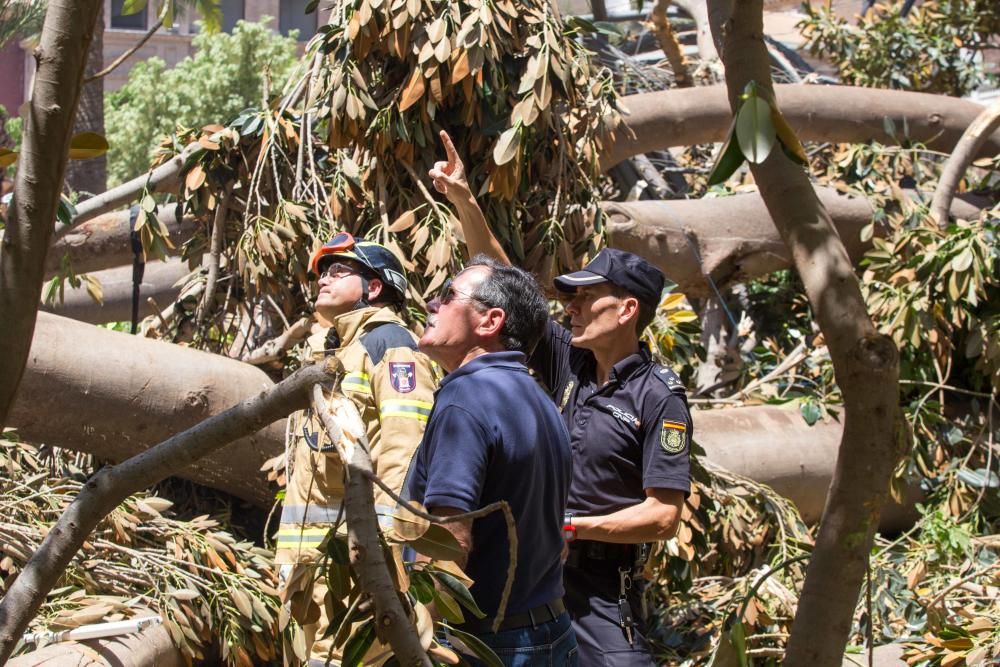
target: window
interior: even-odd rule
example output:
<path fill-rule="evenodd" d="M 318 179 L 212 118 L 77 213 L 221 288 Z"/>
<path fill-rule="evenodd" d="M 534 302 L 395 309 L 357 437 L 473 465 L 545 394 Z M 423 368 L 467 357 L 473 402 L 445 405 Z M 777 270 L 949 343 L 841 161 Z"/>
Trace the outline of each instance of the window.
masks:
<path fill-rule="evenodd" d="M 245 4 L 244 0 L 220 0 L 219 5 L 221 13 L 221 30 L 228 33 L 233 31 L 237 22 L 245 18 Z"/>
<path fill-rule="evenodd" d="M 302 41 L 308 40 L 316 33 L 317 19 L 317 11 L 306 15 L 305 10 L 309 0 L 280 0 L 279 24 L 281 34 L 287 35 L 290 30 L 299 30 L 298 39 Z"/>
<path fill-rule="evenodd" d="M 148 6 L 134 14 L 123 16 L 122 11 L 125 0 L 112 0 L 111 5 L 111 12 L 110 27 L 116 29 L 143 30 L 147 30 L 147 16 Z"/>

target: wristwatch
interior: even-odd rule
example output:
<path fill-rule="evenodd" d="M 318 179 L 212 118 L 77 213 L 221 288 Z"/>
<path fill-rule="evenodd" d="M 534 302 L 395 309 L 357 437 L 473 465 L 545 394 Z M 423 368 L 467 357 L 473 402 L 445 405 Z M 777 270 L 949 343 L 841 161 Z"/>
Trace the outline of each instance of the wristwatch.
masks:
<path fill-rule="evenodd" d="M 577 528 L 572 523 L 573 517 L 573 513 L 566 512 L 564 515 L 563 530 L 563 534 L 565 542 L 573 542 L 577 537 Z"/>

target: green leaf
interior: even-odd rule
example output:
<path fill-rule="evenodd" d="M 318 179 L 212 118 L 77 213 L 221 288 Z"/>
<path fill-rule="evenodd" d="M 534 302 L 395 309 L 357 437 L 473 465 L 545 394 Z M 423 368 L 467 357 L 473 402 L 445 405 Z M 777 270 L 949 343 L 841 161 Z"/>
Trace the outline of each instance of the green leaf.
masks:
<path fill-rule="evenodd" d="M 434 585 L 433 580 L 430 575 L 425 571 L 413 571 L 410 577 L 410 586 L 409 591 L 415 597 L 417 601 L 423 604 L 428 604 L 434 600 Z"/>
<path fill-rule="evenodd" d="M 140 205 L 142 209 L 148 213 L 152 213 L 156 211 L 157 205 L 155 200 L 150 193 L 146 193 L 143 198 Z"/>
<path fill-rule="evenodd" d="M 434 568 L 429 568 L 430 574 L 444 587 L 467 609 L 478 619 L 482 619 L 486 616 L 477 605 L 469 590 L 461 580 L 447 572 Z"/>
<path fill-rule="evenodd" d="M 736 118 L 731 123 L 728 137 L 725 144 L 716 159 L 708 178 L 708 185 L 710 186 L 722 184 L 742 165 L 745 159 L 735 138 Z"/>
<path fill-rule="evenodd" d="M 790 125 L 781 113 L 776 107 L 771 106 L 771 112 L 770 117 L 775 129 L 777 137 L 785 154 L 792 160 L 800 165 L 804 165 L 808 164 L 808 157 L 799 139 Z"/>
<path fill-rule="evenodd" d="M 374 619 L 367 622 L 358 629 L 351 637 L 348 641 L 344 649 L 342 664 L 345 667 L 353 667 L 361 665 L 364 657 L 374 641 L 376 635 Z"/>
<path fill-rule="evenodd" d="M 816 402 L 807 400 L 802 402 L 800 405 L 800 412 L 803 418 L 809 426 L 813 426 L 819 419 L 822 415 L 822 411 L 820 405 Z"/>
<path fill-rule="evenodd" d="M 56 217 L 59 222 L 64 225 L 71 225 L 73 220 L 77 214 L 77 211 L 75 207 L 65 196 L 61 196 L 57 208 Z"/>
<path fill-rule="evenodd" d="M 951 260 L 951 267 L 953 271 L 960 272 L 966 271 L 972 264 L 974 257 L 972 250 L 967 247 Z"/>
<path fill-rule="evenodd" d="M 349 565 L 350 561 L 349 554 L 349 548 L 346 540 L 334 534 L 329 534 L 327 540 L 326 549 L 327 553 L 335 563 L 343 565 Z"/>
<path fill-rule="evenodd" d="M 73 136 L 71 140 L 69 152 L 69 159 L 78 160 L 94 158 L 106 153 L 109 147 L 106 139 L 102 135 L 92 132 L 83 132 Z"/>
<path fill-rule="evenodd" d="M 729 632 L 736 655 L 740 667 L 748 667 L 748 662 L 746 652 L 746 642 L 745 629 L 741 620 L 736 620 L 733 624 Z"/>
<path fill-rule="evenodd" d="M 434 602 L 437 610 L 441 615 L 445 619 L 451 623 L 457 624 L 461 624 L 465 622 L 464 614 L 462 613 L 461 608 L 455 599 L 448 593 L 442 590 L 434 589 Z"/>
<path fill-rule="evenodd" d="M 432 524 L 423 536 L 409 543 L 415 550 L 434 559 L 441 560 L 459 560 L 465 556 L 465 552 L 458 543 L 453 534 L 440 524 Z"/>
<path fill-rule="evenodd" d="M 449 627 L 447 632 L 453 637 L 459 641 L 454 643 L 460 643 L 484 662 L 489 667 L 504 667 L 503 663 L 492 649 L 475 636 L 457 629 Z"/>
<path fill-rule="evenodd" d="M 776 131 L 771 118 L 771 108 L 769 103 L 756 95 L 755 86 L 741 107 L 736 117 L 736 137 L 743 155 L 749 162 L 758 164 L 764 161 L 769 155 L 774 145 L 776 137 Z"/>
<path fill-rule="evenodd" d="M 147 0 L 124 0 L 121 11 L 121 16 L 126 16 L 135 14 L 143 10 L 147 4 Z"/>

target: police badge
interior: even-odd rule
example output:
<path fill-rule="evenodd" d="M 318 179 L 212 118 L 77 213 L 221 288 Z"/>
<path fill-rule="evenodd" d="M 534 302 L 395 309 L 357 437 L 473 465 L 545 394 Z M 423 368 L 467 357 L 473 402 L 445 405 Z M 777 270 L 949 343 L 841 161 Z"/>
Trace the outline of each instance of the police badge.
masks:
<path fill-rule="evenodd" d="M 660 443 L 662 448 L 669 454 L 675 454 L 683 451 L 685 444 L 686 423 L 664 420 L 663 419 L 660 437 Z"/>
<path fill-rule="evenodd" d="M 392 387 L 399 393 L 410 393 L 415 387 L 415 362 L 389 362 L 389 374 Z"/>

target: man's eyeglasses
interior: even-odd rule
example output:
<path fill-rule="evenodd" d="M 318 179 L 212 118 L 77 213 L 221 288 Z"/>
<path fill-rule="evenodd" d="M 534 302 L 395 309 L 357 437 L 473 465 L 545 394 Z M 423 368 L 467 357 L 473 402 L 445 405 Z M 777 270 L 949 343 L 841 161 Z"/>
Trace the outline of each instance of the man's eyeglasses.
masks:
<path fill-rule="evenodd" d="M 448 279 L 439 289 L 435 295 L 434 299 L 441 305 L 446 305 L 458 299 L 463 299 L 475 301 L 489 308 L 490 304 L 471 294 L 462 291 L 454 287 L 452 279 Z"/>
<path fill-rule="evenodd" d="M 320 277 L 339 278 L 351 275 L 356 275 L 360 274 L 360 271 L 346 264 L 336 262 L 332 262 L 320 271 Z"/>

